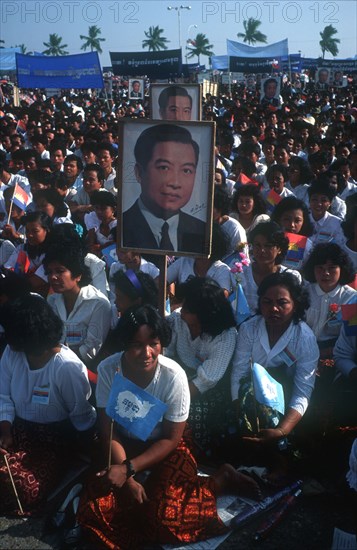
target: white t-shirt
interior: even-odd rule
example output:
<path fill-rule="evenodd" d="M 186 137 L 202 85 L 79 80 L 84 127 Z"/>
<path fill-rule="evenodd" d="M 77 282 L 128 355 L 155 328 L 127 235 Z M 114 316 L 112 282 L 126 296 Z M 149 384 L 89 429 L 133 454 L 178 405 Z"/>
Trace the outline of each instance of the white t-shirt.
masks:
<path fill-rule="evenodd" d="M 88 380 L 87 369 L 80 359 L 67 347 L 62 344 L 60 352 L 56 354 L 40 369 L 32 370 L 29 366 L 25 353 L 12 351 L 8 345 L 1 359 L 0 366 L 1 391 L 0 396 L 0 421 L 8 421 L 12 423 L 16 416 L 28 421 L 47 424 L 69 419 L 77 430 L 83 431 L 88 429 L 94 425 L 96 418 L 95 410 L 88 401 L 91 394 L 91 388 Z"/>
<path fill-rule="evenodd" d="M 183 422 L 187 420 L 190 406 L 190 393 L 186 373 L 176 362 L 159 354 L 158 363 L 153 379 L 147 387 L 143 389 L 151 395 L 168 405 L 168 407 L 163 417 L 167 420 L 173 422 Z M 96 391 L 97 408 L 105 408 L 108 402 L 109 397 L 114 377 L 117 371 L 122 376 L 121 363 L 123 352 L 113 355 L 101 362 L 98 367 L 98 379 Z M 159 439 L 161 435 L 161 420 L 148 439 Z M 117 426 L 118 430 L 127 437 L 136 438 L 118 425 Z"/>
<path fill-rule="evenodd" d="M 183 283 L 190 277 L 195 277 L 194 265 L 195 259 L 186 257 L 180 257 L 168 267 L 167 274 L 167 284 L 176 283 Z M 217 261 L 212 264 L 207 272 L 206 277 L 209 277 L 216 281 L 219 286 L 230 293 L 232 290 L 232 283 L 230 269 L 226 264 L 220 261 Z"/>

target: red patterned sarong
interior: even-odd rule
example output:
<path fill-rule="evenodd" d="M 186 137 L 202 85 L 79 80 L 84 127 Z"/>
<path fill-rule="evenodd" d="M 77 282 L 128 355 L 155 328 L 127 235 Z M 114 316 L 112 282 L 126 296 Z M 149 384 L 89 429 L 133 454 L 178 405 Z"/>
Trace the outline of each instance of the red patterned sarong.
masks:
<path fill-rule="evenodd" d="M 67 463 L 64 458 L 63 423 L 41 424 L 31 422 L 16 418 L 13 425 L 14 447 L 15 451 L 7 455 L 9 465 L 19 498 L 26 515 L 30 515 L 38 511 L 46 496 L 53 490 L 63 474 L 63 466 Z M 0 456 L 0 514 L 9 515 L 18 513 L 18 505 L 4 458 Z"/>
<path fill-rule="evenodd" d="M 87 491 L 81 500 L 79 511 L 79 521 L 97 548 L 104 547 L 113 550 L 133 550 L 149 543 L 162 544 L 174 544 L 195 542 L 225 533 L 227 529 L 217 514 L 215 490 L 212 478 L 197 476 L 197 464 L 187 443 L 182 440 L 176 450 L 151 471 L 150 475 L 143 484 L 149 501 L 142 504 L 128 505 L 125 493 L 125 487 L 119 490 L 108 487 L 102 477 L 88 483 Z"/>

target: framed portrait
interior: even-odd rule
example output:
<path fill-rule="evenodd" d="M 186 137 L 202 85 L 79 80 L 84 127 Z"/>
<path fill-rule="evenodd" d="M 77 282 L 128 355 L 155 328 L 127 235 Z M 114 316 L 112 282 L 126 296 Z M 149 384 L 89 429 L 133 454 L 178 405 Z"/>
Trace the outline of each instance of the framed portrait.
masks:
<path fill-rule="evenodd" d="M 330 74 L 331 82 L 330 80 L 330 85 L 336 88 L 340 88 L 348 86 L 347 85 L 347 76 L 344 76 L 343 71 L 336 69 L 335 70 L 331 70 Z"/>
<path fill-rule="evenodd" d="M 276 77 L 267 77 L 269 78 L 262 79 L 260 85 L 260 101 L 263 106 L 267 106 L 280 107 L 280 78 Z"/>
<path fill-rule="evenodd" d="M 118 206 L 118 243 L 121 248 L 134 250 L 148 254 L 206 257 L 210 254 L 212 223 L 212 211 L 214 176 L 214 156 L 215 122 L 174 122 L 122 119 L 119 126 L 121 149 L 117 174 L 119 181 Z"/>
<path fill-rule="evenodd" d="M 330 84 L 330 70 L 327 68 L 323 67 L 317 69 L 315 78 L 316 88 L 324 90 L 324 89 L 328 89 L 328 88 Z"/>
<path fill-rule="evenodd" d="M 201 84 L 152 84 L 150 90 L 150 106 L 151 118 L 155 120 L 186 121 L 201 121 Z"/>
<path fill-rule="evenodd" d="M 143 79 L 129 79 L 128 95 L 129 99 L 143 99 L 144 97 L 145 87 L 145 83 Z"/>

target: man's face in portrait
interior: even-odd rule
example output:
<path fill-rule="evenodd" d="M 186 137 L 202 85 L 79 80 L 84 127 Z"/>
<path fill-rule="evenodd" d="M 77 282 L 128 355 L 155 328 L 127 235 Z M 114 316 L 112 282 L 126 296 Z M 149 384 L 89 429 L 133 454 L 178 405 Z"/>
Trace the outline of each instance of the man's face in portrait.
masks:
<path fill-rule="evenodd" d="M 324 70 L 321 70 L 319 73 L 319 82 L 322 83 L 327 83 L 329 74 L 328 71 Z"/>
<path fill-rule="evenodd" d="M 184 206 L 188 203 L 191 197 L 194 185 L 196 172 L 196 158 L 194 150 L 191 144 L 187 144 L 171 141 L 156 143 L 153 151 L 152 156 L 145 169 L 136 163 L 135 171 L 137 179 L 141 186 L 141 198 L 148 209 L 155 215 L 164 219 L 174 215 Z"/>
<path fill-rule="evenodd" d="M 187 121 L 191 120 L 191 113 L 192 109 L 191 102 L 190 98 L 186 96 L 172 96 L 168 98 L 168 102 L 165 109 L 160 109 L 160 115 L 162 119 L 167 120 L 183 121 Z"/>
<path fill-rule="evenodd" d="M 265 90 L 265 96 L 270 99 L 271 99 L 274 97 L 275 97 L 277 89 L 277 84 L 275 80 L 274 82 L 270 82 L 266 85 Z"/>
<path fill-rule="evenodd" d="M 132 87 L 132 91 L 135 93 L 139 93 L 140 91 L 140 82 L 135 81 L 134 83 L 133 81 Z"/>

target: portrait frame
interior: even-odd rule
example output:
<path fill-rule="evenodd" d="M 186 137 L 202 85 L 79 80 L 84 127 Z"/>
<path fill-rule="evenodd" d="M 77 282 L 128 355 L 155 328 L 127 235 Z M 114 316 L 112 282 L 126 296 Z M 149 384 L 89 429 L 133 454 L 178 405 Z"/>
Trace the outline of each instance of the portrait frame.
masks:
<path fill-rule="evenodd" d="M 202 88 L 201 84 L 183 84 L 179 83 L 173 84 L 155 84 L 150 85 L 150 107 L 151 119 L 156 120 L 170 120 L 162 117 L 160 113 L 159 98 L 161 93 L 166 89 L 181 88 L 185 89 L 188 94 L 192 99 L 191 121 L 201 121 L 202 117 Z"/>
<path fill-rule="evenodd" d="M 144 100 L 145 92 L 145 83 L 144 79 L 140 78 L 133 78 L 128 80 L 128 98 L 131 100 Z M 133 91 L 133 86 L 134 82 L 139 82 L 140 84 L 139 92 L 140 94 L 141 95 L 137 96 L 132 95 Z"/>
<path fill-rule="evenodd" d="M 318 67 L 316 71 L 315 82 L 316 87 L 319 88 L 319 87 L 323 89 L 330 86 L 331 76 L 331 72 L 330 68 L 324 67 Z M 322 71 L 327 73 L 327 77 L 325 81 L 324 82 L 320 82 L 320 74 Z"/>
<path fill-rule="evenodd" d="M 272 104 L 274 107 L 278 107 L 281 105 L 280 101 L 280 97 L 281 81 L 280 77 L 274 76 L 269 76 L 269 77 L 261 79 L 260 84 L 260 102 L 263 106 L 264 104 L 269 105 L 271 104 L 266 98 L 265 93 L 265 89 L 266 83 L 272 82 L 276 83 L 275 95 L 268 99 L 274 102 Z"/>
<path fill-rule="evenodd" d="M 148 254 L 176 256 L 209 257 L 211 250 L 212 218 L 213 210 L 215 127 L 215 123 L 210 121 L 198 122 L 178 122 L 155 121 L 147 119 L 124 119 L 119 122 L 119 138 L 121 145 L 117 174 L 118 180 L 118 204 L 117 245 L 124 250 L 134 250 L 142 254 Z M 139 208 L 142 203 L 138 200 L 141 194 L 141 185 L 138 181 L 134 148 L 139 137 L 146 130 L 152 128 L 160 132 L 160 127 L 169 125 L 182 127 L 191 133 L 191 139 L 197 143 L 199 150 L 197 166 L 194 177 L 194 183 L 189 200 L 178 209 L 177 244 L 173 249 L 160 248 L 160 244 L 155 237 L 150 225 L 145 219 Z M 162 130 L 170 133 L 170 127 Z M 155 217 L 161 224 L 164 220 Z M 155 145 L 152 154 L 155 150 Z"/>

